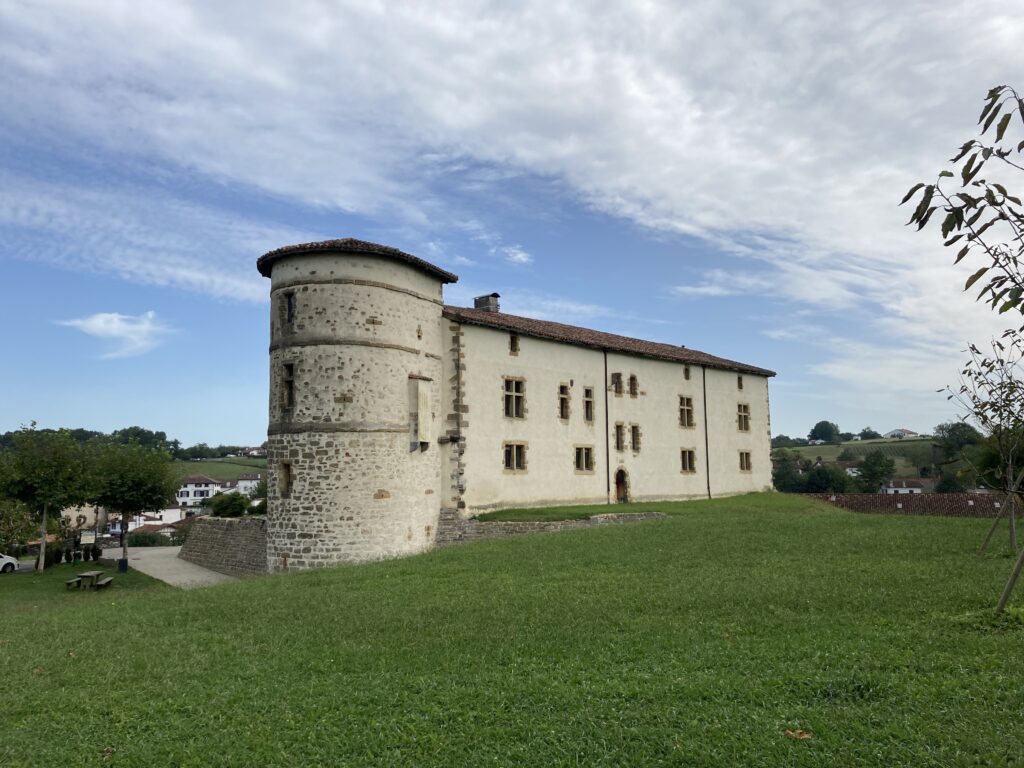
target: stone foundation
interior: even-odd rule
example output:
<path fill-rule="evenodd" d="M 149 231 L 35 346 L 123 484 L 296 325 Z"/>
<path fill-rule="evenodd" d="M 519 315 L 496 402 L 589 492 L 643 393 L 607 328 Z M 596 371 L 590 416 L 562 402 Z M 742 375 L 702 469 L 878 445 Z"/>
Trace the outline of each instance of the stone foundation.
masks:
<path fill-rule="evenodd" d="M 264 517 L 222 518 L 201 516 L 196 518 L 191 530 L 179 554 L 180 558 L 209 569 L 228 575 L 242 577 L 267 573 L 267 536 L 266 521 Z"/>
<path fill-rule="evenodd" d="M 659 519 L 666 517 L 664 513 L 658 512 L 597 514 L 585 519 L 553 521 L 509 522 L 484 522 L 474 519 L 460 519 L 457 509 L 442 509 L 437 535 L 436 544 L 438 548 L 481 540 L 504 538 L 538 533 L 562 531 Z"/>

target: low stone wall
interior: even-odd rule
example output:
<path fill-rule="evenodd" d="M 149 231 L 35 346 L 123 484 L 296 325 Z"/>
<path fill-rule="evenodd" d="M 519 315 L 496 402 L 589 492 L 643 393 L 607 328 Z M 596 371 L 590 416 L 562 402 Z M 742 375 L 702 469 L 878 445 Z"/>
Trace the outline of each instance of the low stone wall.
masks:
<path fill-rule="evenodd" d="M 850 511 L 871 513 L 934 516 L 991 518 L 998 514 L 1004 497 L 994 494 L 969 494 L 965 493 L 949 494 L 930 493 L 889 495 L 885 494 L 826 494 L 799 494 L 808 497 L 827 502 Z"/>
<path fill-rule="evenodd" d="M 266 519 L 262 517 L 224 518 L 201 516 L 196 518 L 189 534 L 179 554 L 180 558 L 212 570 L 232 576 L 247 576 L 267 573 L 267 538 Z"/>
<path fill-rule="evenodd" d="M 612 525 L 664 518 L 666 514 L 659 512 L 598 514 L 585 519 L 556 521 L 514 522 L 484 522 L 474 519 L 460 519 L 456 509 L 442 510 L 435 546 L 439 548 L 464 543 L 489 539 L 504 538 L 539 533 L 578 529 L 607 525 Z"/>

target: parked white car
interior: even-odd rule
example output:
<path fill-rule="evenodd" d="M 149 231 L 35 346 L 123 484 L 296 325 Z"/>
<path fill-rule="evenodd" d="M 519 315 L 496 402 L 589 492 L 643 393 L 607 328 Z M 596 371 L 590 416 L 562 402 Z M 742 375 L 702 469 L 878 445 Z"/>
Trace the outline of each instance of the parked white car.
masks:
<path fill-rule="evenodd" d="M 0 572 L 5 574 L 15 572 L 18 568 L 18 561 L 13 557 L 6 555 L 0 555 Z"/>

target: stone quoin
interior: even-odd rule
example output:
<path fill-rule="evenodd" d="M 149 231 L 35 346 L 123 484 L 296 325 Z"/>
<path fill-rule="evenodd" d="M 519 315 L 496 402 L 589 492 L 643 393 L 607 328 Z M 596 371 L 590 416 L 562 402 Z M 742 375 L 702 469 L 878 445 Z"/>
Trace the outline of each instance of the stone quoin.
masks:
<path fill-rule="evenodd" d="M 458 280 L 454 274 L 397 249 L 349 238 L 283 247 L 261 256 L 256 267 L 272 281 L 268 448 L 267 559 L 268 570 L 304 569 L 413 554 L 434 547 L 440 522 L 500 507 L 698 498 L 749 492 L 771 488 L 768 379 L 774 372 L 690 349 L 501 313 L 498 293 L 477 298 L 474 309 L 443 304 L 443 286 Z"/>

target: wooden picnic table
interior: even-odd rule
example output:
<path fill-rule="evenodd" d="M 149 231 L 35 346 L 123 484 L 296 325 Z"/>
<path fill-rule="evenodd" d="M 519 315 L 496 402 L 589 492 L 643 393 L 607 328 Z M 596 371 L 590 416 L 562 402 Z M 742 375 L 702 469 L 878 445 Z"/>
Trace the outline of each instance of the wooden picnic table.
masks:
<path fill-rule="evenodd" d="M 94 586 L 97 578 L 103 575 L 103 571 L 85 571 L 76 575 L 83 580 L 83 586 L 92 587 Z M 86 580 L 89 584 L 85 584 Z"/>

